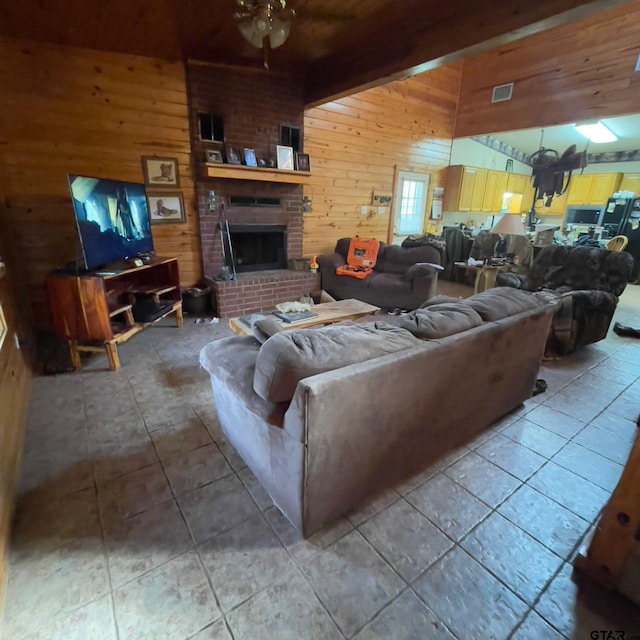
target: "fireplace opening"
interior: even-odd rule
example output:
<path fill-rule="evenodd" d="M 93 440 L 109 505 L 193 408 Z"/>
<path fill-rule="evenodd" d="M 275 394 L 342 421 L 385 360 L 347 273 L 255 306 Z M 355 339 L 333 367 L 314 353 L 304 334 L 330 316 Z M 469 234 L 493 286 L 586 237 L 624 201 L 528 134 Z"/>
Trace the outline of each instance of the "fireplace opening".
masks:
<path fill-rule="evenodd" d="M 241 225 L 231 224 L 229 228 L 235 264 L 237 272 L 246 272 L 279 269 L 286 269 L 287 264 L 286 241 L 287 229 L 285 225 Z"/>

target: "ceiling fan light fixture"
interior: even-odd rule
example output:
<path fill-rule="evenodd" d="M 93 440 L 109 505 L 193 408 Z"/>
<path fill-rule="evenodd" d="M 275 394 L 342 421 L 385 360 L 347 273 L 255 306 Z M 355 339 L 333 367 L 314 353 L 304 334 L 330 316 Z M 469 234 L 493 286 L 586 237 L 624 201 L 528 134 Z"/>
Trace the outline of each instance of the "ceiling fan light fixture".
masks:
<path fill-rule="evenodd" d="M 579 132 L 593 143 L 601 143 L 614 142 L 618 140 L 618 137 L 600 121 L 595 123 L 579 124 L 574 125 Z"/>
<path fill-rule="evenodd" d="M 264 38 L 269 38 L 269 44 L 272 49 L 279 47 L 287 40 L 290 32 L 290 20 L 296 13 L 292 10 L 286 10 L 286 0 L 237 0 L 239 6 L 248 12 L 241 14 L 235 14 L 239 29 L 244 38 L 253 46 L 257 48 L 264 48 Z"/>
<path fill-rule="evenodd" d="M 264 35 L 255 29 L 254 20 L 254 16 L 246 15 L 238 18 L 238 28 L 243 37 L 253 46 L 257 48 L 262 48 L 263 44 Z"/>
<path fill-rule="evenodd" d="M 274 49 L 282 45 L 287 39 L 290 33 L 290 22 L 282 20 L 277 17 L 273 17 L 271 24 L 271 30 L 269 33 L 269 40 L 271 48 Z"/>

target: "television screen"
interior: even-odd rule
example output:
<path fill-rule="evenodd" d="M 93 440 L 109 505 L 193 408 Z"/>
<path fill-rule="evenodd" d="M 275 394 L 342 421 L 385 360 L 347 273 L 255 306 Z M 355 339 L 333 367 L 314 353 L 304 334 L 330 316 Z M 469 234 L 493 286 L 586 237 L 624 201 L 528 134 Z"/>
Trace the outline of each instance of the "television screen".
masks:
<path fill-rule="evenodd" d="M 115 261 L 154 251 L 145 188 L 143 184 L 74 175 L 69 174 L 68 178 L 86 269 L 94 269 Z"/>

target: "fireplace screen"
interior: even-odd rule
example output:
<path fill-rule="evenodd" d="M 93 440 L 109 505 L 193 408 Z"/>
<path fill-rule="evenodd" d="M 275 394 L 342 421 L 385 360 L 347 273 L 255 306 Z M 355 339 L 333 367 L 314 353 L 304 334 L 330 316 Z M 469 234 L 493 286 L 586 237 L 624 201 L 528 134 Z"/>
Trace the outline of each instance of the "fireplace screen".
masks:
<path fill-rule="evenodd" d="M 286 225 L 233 225 L 229 226 L 235 264 L 237 272 L 244 272 L 279 269 L 286 269 L 287 263 L 286 244 Z"/>

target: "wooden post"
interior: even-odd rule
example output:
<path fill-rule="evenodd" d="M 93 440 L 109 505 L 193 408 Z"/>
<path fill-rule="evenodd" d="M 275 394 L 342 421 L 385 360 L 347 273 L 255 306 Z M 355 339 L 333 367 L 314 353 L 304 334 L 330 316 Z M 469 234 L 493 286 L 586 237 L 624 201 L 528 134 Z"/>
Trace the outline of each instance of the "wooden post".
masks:
<path fill-rule="evenodd" d="M 616 588 L 626 559 L 640 533 L 640 432 L 638 432 L 628 459 L 618 483 L 603 511 L 585 555 L 581 553 L 575 558 L 574 565 L 589 575 L 608 589 Z"/>

